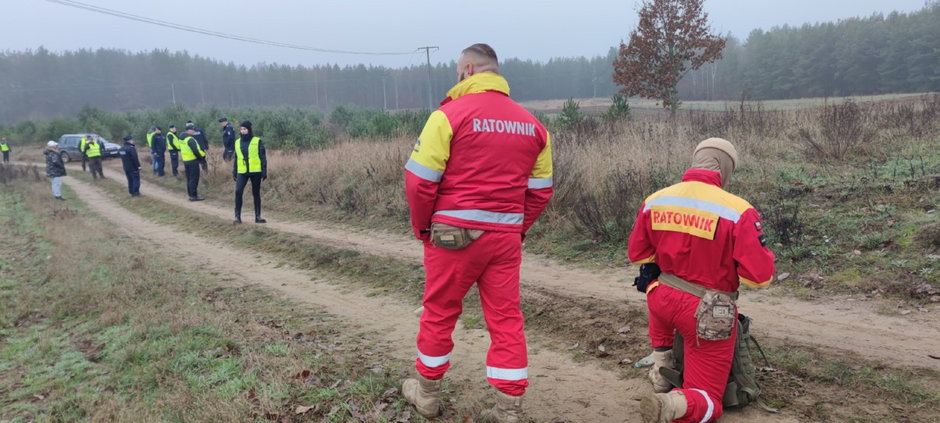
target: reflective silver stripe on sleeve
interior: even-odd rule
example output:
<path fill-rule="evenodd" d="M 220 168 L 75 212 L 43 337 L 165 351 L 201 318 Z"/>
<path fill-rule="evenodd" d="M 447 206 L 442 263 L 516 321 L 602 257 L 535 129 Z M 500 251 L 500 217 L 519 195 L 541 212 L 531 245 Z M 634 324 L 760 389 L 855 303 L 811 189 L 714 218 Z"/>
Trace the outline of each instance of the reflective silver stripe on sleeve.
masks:
<path fill-rule="evenodd" d="M 553 186 L 553 177 L 547 178 L 528 178 L 528 188 L 533 189 L 549 188 Z"/>
<path fill-rule="evenodd" d="M 741 214 L 737 211 L 719 204 L 703 200 L 677 196 L 663 196 L 654 199 L 647 202 L 644 211 L 648 211 L 653 206 L 677 206 L 701 210 L 715 214 L 722 218 L 729 220 L 735 223 L 740 219 Z"/>
<path fill-rule="evenodd" d="M 404 168 L 421 178 L 433 182 L 440 182 L 444 171 L 438 171 L 427 167 L 419 163 L 413 159 L 409 159 Z"/>
<path fill-rule="evenodd" d="M 707 409 L 705 415 L 699 423 L 705 423 L 709 421 L 713 415 L 714 411 L 714 405 L 711 399 L 706 392 L 700 389 L 694 389 L 689 389 L 691 390 L 700 393 L 705 399 L 707 403 Z"/>
<path fill-rule="evenodd" d="M 443 356 L 439 356 L 435 357 L 425 355 L 419 351 L 418 356 L 420 360 L 425 366 L 433 368 L 441 366 L 447 363 L 451 354 L 449 353 Z"/>
<path fill-rule="evenodd" d="M 511 381 L 515 381 L 527 379 L 527 368 L 515 369 L 506 369 L 486 366 L 487 378 Z"/>
<path fill-rule="evenodd" d="M 522 224 L 524 219 L 524 213 L 501 213 L 475 209 L 470 210 L 443 210 L 433 213 L 436 215 L 448 216 L 472 221 L 503 224 Z"/>

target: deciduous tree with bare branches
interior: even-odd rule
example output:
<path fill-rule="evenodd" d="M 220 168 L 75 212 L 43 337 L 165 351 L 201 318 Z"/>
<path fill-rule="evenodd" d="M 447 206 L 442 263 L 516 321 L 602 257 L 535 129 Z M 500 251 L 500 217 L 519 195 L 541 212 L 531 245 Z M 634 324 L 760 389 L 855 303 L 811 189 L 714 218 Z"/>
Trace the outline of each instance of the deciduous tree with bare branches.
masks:
<path fill-rule="evenodd" d="M 628 96 L 637 96 L 660 100 L 664 108 L 669 109 L 673 117 L 680 103 L 677 84 L 688 71 L 697 69 L 704 64 L 720 59 L 726 40 L 719 36 L 710 34 L 706 13 L 702 10 L 703 0 L 644 0 L 639 16 L 639 24 L 631 34 L 629 44 L 621 42 L 618 56 L 614 61 L 613 81 L 622 87 L 621 92 Z"/>

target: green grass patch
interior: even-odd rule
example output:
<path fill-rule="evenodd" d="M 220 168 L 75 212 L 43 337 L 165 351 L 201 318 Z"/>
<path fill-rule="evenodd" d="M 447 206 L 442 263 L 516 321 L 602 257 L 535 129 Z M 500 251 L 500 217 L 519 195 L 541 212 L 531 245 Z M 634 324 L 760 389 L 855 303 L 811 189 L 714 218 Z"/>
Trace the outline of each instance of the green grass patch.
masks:
<path fill-rule="evenodd" d="M 13 186 L 0 186 L 0 238 L 0 257 L 4 257 L 0 295 L 5 296 L 0 318 L 0 419 L 12 421 L 278 421 L 293 417 L 297 406 L 317 405 L 301 417 L 315 421 L 349 421 L 365 414 L 380 422 L 398 421 L 408 408 L 395 389 L 411 365 L 383 357 L 384 346 L 347 334 L 342 321 L 249 287 L 218 286 L 209 276 L 180 268 L 157 249 L 135 242 L 110 230 L 66 188 L 67 202 L 52 200 L 45 184 L 19 181 Z M 331 394 L 311 404 L 310 398 L 326 388 Z M 342 355 L 333 354 L 338 344 L 344 346 Z"/>

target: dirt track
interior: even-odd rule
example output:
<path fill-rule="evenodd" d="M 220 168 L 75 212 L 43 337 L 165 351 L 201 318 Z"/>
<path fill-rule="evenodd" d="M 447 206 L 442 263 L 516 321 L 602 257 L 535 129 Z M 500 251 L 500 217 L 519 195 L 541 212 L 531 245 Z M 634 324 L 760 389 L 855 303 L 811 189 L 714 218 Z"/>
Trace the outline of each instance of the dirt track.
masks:
<path fill-rule="evenodd" d="M 926 313 L 916 312 L 903 317 L 880 314 L 880 310 L 891 305 L 874 301 L 862 302 L 844 298 L 823 298 L 810 302 L 775 295 L 766 291 L 744 290 L 739 310 L 755 320 L 755 334 L 856 353 L 861 356 L 896 365 L 940 369 L 940 360 L 928 357 L 940 355 L 940 310 L 935 308 Z M 523 262 L 522 285 L 547 289 L 566 296 L 588 298 L 621 299 L 625 302 L 645 309 L 645 298 L 629 285 L 634 273 L 633 269 L 598 272 L 567 268 L 542 257 L 526 255 Z M 391 257 L 416 263 L 422 263 L 422 251 L 416 241 L 397 235 L 375 231 L 367 232 L 307 221 L 303 222 L 291 221 L 266 212 L 268 227 L 280 231 L 309 236 L 325 244 L 354 250 L 373 255 Z M 143 180 L 141 187 L 143 195 L 180 207 L 228 219 L 232 208 L 207 202 L 189 202 L 184 193 L 174 193 Z M 123 173 L 105 167 L 105 175 L 123 182 Z"/>
<path fill-rule="evenodd" d="M 223 273 L 233 278 L 224 282 L 238 286 L 249 284 L 265 286 L 299 302 L 311 304 L 329 313 L 344 319 L 392 345 L 394 358 L 409 362 L 414 360 L 414 340 L 417 328 L 417 319 L 412 306 L 393 299 L 366 295 L 365 291 L 342 286 L 309 272 L 278 265 L 279 260 L 258 253 L 247 254 L 224 244 L 213 242 L 154 223 L 121 207 L 92 185 L 66 176 L 65 181 L 92 210 L 111 221 L 133 238 L 161 245 L 173 244 L 178 252 L 198 258 L 199 264 L 206 271 Z M 527 414 L 538 422 L 632 422 L 639 421 L 632 398 L 649 391 L 648 382 L 640 378 L 622 381 L 615 372 L 602 369 L 591 363 L 576 363 L 567 355 L 542 348 L 539 337 L 530 335 L 530 388 L 526 401 Z M 486 398 L 491 390 L 485 382 L 482 361 L 489 343 L 484 330 L 463 329 L 459 324 L 454 334 L 456 345 L 448 378 L 462 397 Z M 797 422 L 797 418 L 786 415 L 769 415 L 753 406 L 744 410 L 727 413 L 722 421 L 732 423 L 754 421 L 779 422 Z M 144 195 L 176 204 L 175 197 L 145 182 L 142 191 Z M 185 201 L 185 205 L 211 211 L 213 206 Z M 105 171 L 109 177 L 119 177 L 112 171 Z M 382 314 L 378 319 L 375 310 Z M 139 201 L 149 201 L 146 196 Z"/>

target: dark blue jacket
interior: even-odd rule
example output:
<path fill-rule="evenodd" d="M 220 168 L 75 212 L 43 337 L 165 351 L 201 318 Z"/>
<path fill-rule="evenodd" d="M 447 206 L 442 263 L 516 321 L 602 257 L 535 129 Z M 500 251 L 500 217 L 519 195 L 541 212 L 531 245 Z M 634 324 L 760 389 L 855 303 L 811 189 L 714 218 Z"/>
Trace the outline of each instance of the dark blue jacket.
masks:
<path fill-rule="evenodd" d="M 204 152 L 208 152 L 208 141 L 202 129 L 198 127 L 194 127 L 194 131 L 193 136 L 197 142 L 199 146 Z"/>
<path fill-rule="evenodd" d="M 235 132 L 233 127 L 231 124 L 227 124 L 226 126 L 222 128 L 222 140 L 225 152 L 234 152 L 234 146 L 236 138 Z"/>
<path fill-rule="evenodd" d="M 132 143 L 127 142 L 123 145 L 119 152 L 125 173 L 139 171 L 141 166 L 138 157 L 136 146 Z"/>
<path fill-rule="evenodd" d="M 165 153 L 167 147 L 166 140 L 165 136 L 161 133 L 162 134 L 158 134 L 154 133 L 151 139 L 151 149 L 154 153 L 161 154 L 161 155 Z"/>

